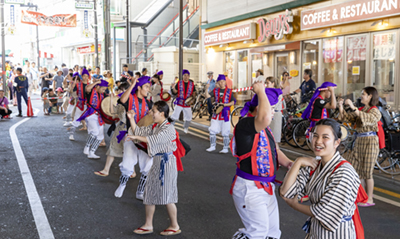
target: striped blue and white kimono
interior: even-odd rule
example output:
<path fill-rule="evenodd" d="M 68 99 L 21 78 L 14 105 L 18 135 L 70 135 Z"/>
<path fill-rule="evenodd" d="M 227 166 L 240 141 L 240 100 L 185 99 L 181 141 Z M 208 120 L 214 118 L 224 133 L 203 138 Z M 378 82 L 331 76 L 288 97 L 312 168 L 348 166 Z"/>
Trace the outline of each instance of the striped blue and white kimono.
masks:
<path fill-rule="evenodd" d="M 338 151 L 331 160 L 324 166 L 320 163 L 311 177 L 310 174 L 310 167 L 301 168 L 295 182 L 284 196 L 291 199 L 297 195 L 299 199 L 308 194 L 311 204 L 310 209 L 314 216 L 310 218 L 311 222 L 309 232 L 306 236 L 306 239 L 356 239 L 355 228 L 352 219 L 352 217 L 356 208 L 355 203 L 360 182 L 359 176 L 354 169 L 349 163 L 345 163 L 340 166 L 334 171 L 335 167 L 343 160 Z"/>
<path fill-rule="evenodd" d="M 144 197 L 143 201 L 145 205 L 164 205 L 172 203 L 178 203 L 177 175 L 178 176 L 176 159 L 173 153 L 177 148 L 175 140 L 176 138 L 176 132 L 174 126 L 169 123 L 166 119 L 161 125 L 158 125 L 153 128 L 153 124 L 147 127 L 136 127 L 134 135 L 147 137 L 148 155 L 153 158 L 153 164 L 147 176 L 147 181 L 145 186 Z"/>

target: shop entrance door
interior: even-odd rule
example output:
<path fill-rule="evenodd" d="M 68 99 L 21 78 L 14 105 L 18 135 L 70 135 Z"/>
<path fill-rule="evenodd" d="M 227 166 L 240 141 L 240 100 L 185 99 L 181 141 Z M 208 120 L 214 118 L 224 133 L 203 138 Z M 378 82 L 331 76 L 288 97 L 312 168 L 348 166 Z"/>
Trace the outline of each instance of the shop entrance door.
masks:
<path fill-rule="evenodd" d="M 279 79 L 283 72 L 287 71 L 287 72 L 289 71 L 288 66 L 289 68 L 289 55 L 290 54 L 286 53 L 278 54 L 276 54 L 275 59 L 275 74 L 273 75 Z"/>

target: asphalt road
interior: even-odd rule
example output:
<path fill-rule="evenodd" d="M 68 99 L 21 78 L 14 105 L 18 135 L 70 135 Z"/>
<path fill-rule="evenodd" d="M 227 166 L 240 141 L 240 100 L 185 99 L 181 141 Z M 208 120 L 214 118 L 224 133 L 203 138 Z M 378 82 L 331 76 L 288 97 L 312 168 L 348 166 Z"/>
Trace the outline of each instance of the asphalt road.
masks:
<path fill-rule="evenodd" d="M 143 225 L 145 214 L 143 203 L 135 199 L 138 177 L 129 181 L 123 197 L 119 199 L 114 197 L 114 191 L 118 186 L 119 170 L 118 165 L 121 160 L 117 158 L 113 164 L 109 177 L 97 177 L 93 172 L 104 168 L 106 148 L 99 148 L 96 154 L 101 155 L 101 160 L 90 160 L 82 153 L 87 134 L 81 131 L 77 132 L 73 143 L 69 139 L 63 124 L 62 115 L 44 116 L 40 101 L 33 102 L 34 108 L 41 110 L 38 116 L 30 119 L 16 128 L 17 135 L 50 225 L 55 238 L 165 238 L 158 234 L 169 226 L 167 211 L 164 206 L 157 206 L 154 221 L 154 234 L 145 236 L 134 235 L 133 230 Z M 180 132 L 181 136 L 192 148 L 191 152 L 183 159 L 184 171 L 179 173 L 178 180 L 179 195 L 178 216 L 182 234 L 174 237 L 191 239 L 202 238 L 230 238 L 242 224 L 233 204 L 233 200 L 229 193 L 230 186 L 235 170 L 235 159 L 229 154 L 208 153 L 204 150 L 209 146 L 209 142 L 192 135 Z M 0 238 L 39 238 L 31 208 L 12 144 L 9 132 L 10 127 L 23 119 L 14 117 L 14 119 L 0 121 L 0 138 L 2 142 L 0 149 L 0 180 L 1 184 L 0 203 Z M 400 232 L 400 212 L 399 207 L 375 199 L 376 207 L 360 208 L 365 230 L 366 238 L 399 238 Z M 281 238 L 305 238 L 305 233 L 300 229 L 308 217 L 293 210 L 279 197 Z M 400 193 L 399 186 L 386 181 L 376 182 L 395 192 Z M 282 180 L 286 170 L 282 168 L 278 171 L 278 179 Z M 297 155 L 288 153 L 292 159 Z"/>

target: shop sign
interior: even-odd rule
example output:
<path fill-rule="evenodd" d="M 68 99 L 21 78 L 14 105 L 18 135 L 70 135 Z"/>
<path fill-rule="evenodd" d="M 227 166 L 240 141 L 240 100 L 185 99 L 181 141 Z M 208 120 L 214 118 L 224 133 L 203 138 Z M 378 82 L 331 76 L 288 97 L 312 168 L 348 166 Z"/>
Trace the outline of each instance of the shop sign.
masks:
<path fill-rule="evenodd" d="M 349 37 L 347 41 L 347 61 L 364 61 L 366 60 L 367 44 L 367 37 L 365 36 L 355 36 L 353 37 Z"/>
<path fill-rule="evenodd" d="M 79 54 L 88 54 L 93 53 L 95 52 L 95 48 L 94 45 L 90 45 L 92 46 L 78 47 L 77 50 Z M 98 47 L 98 51 L 101 52 L 101 46 L 99 43 Z"/>
<path fill-rule="evenodd" d="M 250 23 L 248 24 L 242 25 L 225 29 L 216 31 L 206 32 L 204 36 L 204 45 L 206 46 L 217 45 L 227 43 L 247 40 L 251 40 L 256 38 L 256 27 L 255 23 Z"/>
<path fill-rule="evenodd" d="M 395 33 L 389 33 L 387 34 L 378 34 L 373 36 L 374 49 L 373 50 L 373 56 L 374 60 L 391 60 L 395 59 L 395 44 L 396 40 L 395 37 Z"/>
<path fill-rule="evenodd" d="M 274 36 L 276 40 L 281 40 L 285 34 L 291 34 L 293 30 L 292 24 L 293 20 L 293 16 L 291 11 L 287 10 L 285 15 L 280 15 L 277 17 L 273 19 L 266 19 L 262 18 L 258 20 L 258 26 L 260 34 L 261 35 L 257 38 L 259 42 L 263 42 L 267 39 L 269 39 L 273 36 Z"/>
<path fill-rule="evenodd" d="M 10 4 L 24 4 L 25 2 L 25 0 L 5 0 L 5 3 Z"/>
<path fill-rule="evenodd" d="M 400 15 L 400 0 L 355 0 L 353 1 L 347 2 L 316 9 L 301 11 L 301 30 L 305 30 L 330 26 L 344 24 L 352 22 L 363 21 L 371 19 L 379 18 L 396 15 Z"/>
<path fill-rule="evenodd" d="M 76 14 L 59 14 L 51 16 L 47 16 L 41 13 L 37 12 L 22 10 L 21 23 L 32 25 L 41 26 L 65 27 L 76 27 L 77 21 Z"/>
<path fill-rule="evenodd" d="M 343 44 L 343 38 L 333 38 L 335 39 L 330 39 L 324 40 L 324 48 L 323 52 L 324 58 L 324 63 L 329 63 L 342 62 Z"/>
<path fill-rule="evenodd" d="M 94 8 L 94 4 L 89 2 L 88 3 L 82 2 L 76 2 L 75 4 L 75 8 L 78 9 L 92 9 Z"/>

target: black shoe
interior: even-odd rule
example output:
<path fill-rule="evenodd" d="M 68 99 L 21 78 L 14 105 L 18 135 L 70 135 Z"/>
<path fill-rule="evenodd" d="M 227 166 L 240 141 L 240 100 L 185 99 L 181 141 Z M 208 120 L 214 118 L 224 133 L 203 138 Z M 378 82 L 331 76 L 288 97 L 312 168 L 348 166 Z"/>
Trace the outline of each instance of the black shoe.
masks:
<path fill-rule="evenodd" d="M 23 117 L 23 115 L 22 114 L 18 114 L 18 115 L 15 116 L 17 117 Z"/>

